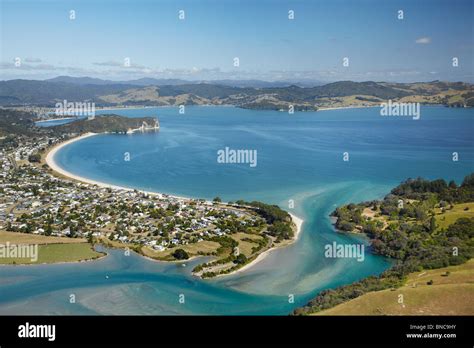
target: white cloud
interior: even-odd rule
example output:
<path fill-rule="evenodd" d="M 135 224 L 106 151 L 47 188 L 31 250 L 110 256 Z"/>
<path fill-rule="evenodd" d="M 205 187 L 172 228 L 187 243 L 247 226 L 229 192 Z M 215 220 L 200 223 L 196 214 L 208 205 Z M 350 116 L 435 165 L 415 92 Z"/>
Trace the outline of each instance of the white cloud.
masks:
<path fill-rule="evenodd" d="M 98 63 L 92 63 L 88 66 L 71 66 L 66 63 L 50 65 L 46 62 L 32 64 L 23 62 L 20 66 L 16 67 L 13 61 L 7 62 L 0 62 L 0 73 L 3 79 L 28 78 L 51 78 L 59 75 L 84 76 L 120 81 L 136 79 L 145 77 L 179 79 L 191 81 L 236 80 L 290 81 L 303 82 L 311 85 L 314 81 L 321 82 L 329 82 L 345 80 L 362 81 L 392 81 L 403 82 L 431 80 L 435 77 L 439 79 L 454 78 L 452 71 L 448 74 L 431 70 L 403 69 L 396 69 L 360 71 L 356 70 L 349 72 L 343 69 L 311 70 L 274 70 L 264 71 L 234 70 L 226 71 L 216 67 L 212 68 L 194 67 L 177 69 L 173 68 L 155 68 L 132 64 L 131 66 L 126 68 L 113 61 Z M 472 80 L 472 76 L 461 72 L 457 80 Z"/>
<path fill-rule="evenodd" d="M 418 44 L 427 44 L 431 43 L 431 38 L 429 37 L 422 37 L 418 38 L 415 42 Z"/>
<path fill-rule="evenodd" d="M 92 64 L 99 66 L 116 67 L 123 67 L 124 63 L 123 62 L 113 61 L 108 61 L 104 62 L 96 62 Z"/>
<path fill-rule="evenodd" d="M 0 69 L 24 70 L 27 71 L 41 70 L 45 71 L 48 70 L 53 70 L 56 68 L 52 65 L 43 63 L 44 64 L 34 64 L 34 65 L 26 63 L 20 63 L 19 67 L 18 65 L 17 67 L 14 63 L 6 62 L 1 62 L 0 65 Z M 26 58 L 25 61 L 26 62 Z"/>

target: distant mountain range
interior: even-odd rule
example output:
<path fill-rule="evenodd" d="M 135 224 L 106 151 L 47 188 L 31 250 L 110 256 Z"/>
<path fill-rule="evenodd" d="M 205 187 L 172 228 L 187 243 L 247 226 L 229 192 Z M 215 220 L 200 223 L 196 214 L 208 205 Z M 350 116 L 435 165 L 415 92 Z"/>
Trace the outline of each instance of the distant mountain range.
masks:
<path fill-rule="evenodd" d="M 418 102 L 426 104 L 437 104 L 462 107 L 474 105 L 474 85 L 461 82 L 444 82 L 440 81 L 413 83 L 361 82 L 343 81 L 309 87 L 304 87 L 295 85 L 264 87 L 233 86 L 223 83 L 192 83 L 180 80 L 160 80 L 149 78 L 123 82 L 110 81 L 86 77 L 78 78 L 62 76 L 45 81 L 29 80 L 12 80 L 0 82 L 0 106 L 37 106 L 54 107 L 55 103 L 65 100 L 69 102 L 94 102 L 97 107 L 116 106 L 216 105 L 233 105 L 244 108 L 259 109 L 288 110 L 291 106 L 296 110 L 316 110 L 320 108 L 335 107 L 374 106 L 388 100 L 404 102 Z M 247 81 L 240 84 L 251 83 Z"/>
<path fill-rule="evenodd" d="M 98 79 L 99 78 L 81 77 L 59 76 L 55 78 L 44 80 L 50 82 L 62 82 L 83 85 L 113 85 L 118 84 L 140 86 L 155 86 L 195 84 L 212 84 L 229 86 L 234 87 L 249 87 L 260 88 L 283 87 L 294 85 L 301 87 L 311 87 L 324 84 L 322 82 L 309 80 L 307 81 L 273 81 L 251 80 L 232 80 L 228 79 L 224 80 L 206 80 L 190 81 L 179 79 L 166 79 L 146 78 L 124 81 L 117 81 Z"/>

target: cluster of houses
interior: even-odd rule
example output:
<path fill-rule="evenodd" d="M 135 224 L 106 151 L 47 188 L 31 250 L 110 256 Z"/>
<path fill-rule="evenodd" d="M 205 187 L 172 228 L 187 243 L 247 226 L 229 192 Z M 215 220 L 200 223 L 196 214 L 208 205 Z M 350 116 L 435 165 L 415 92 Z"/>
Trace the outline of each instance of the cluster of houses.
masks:
<path fill-rule="evenodd" d="M 4 195 L 3 187 L 12 168 L 12 164 L 8 157 L 7 151 L 0 149 L 0 185 L 1 189 L 0 200 L 0 230 L 5 230 L 8 217 L 8 212 L 11 207 L 15 202 L 3 199 Z"/>
<path fill-rule="evenodd" d="M 54 141 L 54 138 L 44 138 L 37 142 L 31 142 L 23 143 L 14 150 L 12 154 L 13 158 L 17 161 L 27 160 L 30 155 L 36 154 L 43 149 L 49 146 L 52 141 Z"/>
<path fill-rule="evenodd" d="M 257 215 L 233 207 L 202 200 L 194 200 L 159 194 L 152 194 L 136 191 L 114 189 L 60 179 L 52 175 L 41 167 L 24 161 L 18 162 L 17 158 L 23 159 L 24 154 L 32 153 L 51 143 L 51 139 L 45 138 L 35 144 L 22 144 L 10 153 L 0 150 L 1 181 L 0 186 L 0 230 L 4 230 L 58 236 L 107 238 L 114 241 L 146 245 L 155 250 L 162 251 L 170 247 L 198 242 L 208 238 L 223 236 L 231 231 L 224 228 L 226 220 L 237 222 L 243 227 L 259 223 Z"/>

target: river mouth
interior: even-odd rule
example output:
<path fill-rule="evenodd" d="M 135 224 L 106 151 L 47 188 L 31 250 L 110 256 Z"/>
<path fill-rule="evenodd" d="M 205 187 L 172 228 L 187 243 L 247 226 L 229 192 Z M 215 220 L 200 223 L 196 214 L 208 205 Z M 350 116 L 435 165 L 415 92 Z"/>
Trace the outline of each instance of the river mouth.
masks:
<path fill-rule="evenodd" d="M 464 163 L 454 167 L 438 165 L 444 154 L 453 146 L 463 147 L 466 158 L 474 158 L 466 123 L 468 119 L 462 110 L 431 108 L 424 113 L 428 119 L 416 126 L 408 121 L 392 121 L 391 127 L 387 127 L 375 110 L 364 109 L 311 113 L 298 113 L 291 119 L 284 113 L 226 108 L 189 107 L 184 118 L 173 108 L 115 111 L 119 114 L 139 117 L 152 114 L 159 117 L 162 127 L 159 133 L 127 136 L 99 135 L 69 145 L 60 150 L 55 157 L 58 165 L 75 174 L 103 182 L 151 191 L 208 199 L 218 196 L 228 201 L 237 199 L 258 200 L 275 204 L 305 219 L 300 239 L 292 245 L 274 251 L 264 260 L 242 273 L 204 281 L 190 275 L 189 268 L 149 261 L 137 255 L 127 258 L 118 251 L 111 251 L 109 257 L 95 263 L 37 266 L 0 270 L 5 279 L 15 277 L 23 281 L 2 285 L 6 295 L 0 302 L 0 311 L 30 314 L 41 314 L 53 311 L 64 314 L 288 314 L 295 308 L 304 304 L 319 291 L 350 283 L 370 275 L 379 274 L 390 266 L 390 261 L 368 253 L 362 263 L 352 259 L 329 259 L 324 257 L 324 246 L 329 243 L 368 243 L 355 236 L 335 232 L 328 214 L 338 205 L 383 197 L 394 186 L 408 177 L 424 176 L 428 178 L 460 178 L 473 169 Z M 217 152 L 226 147 L 258 151 L 257 166 L 218 163 Z M 72 308 L 57 301 L 55 296 L 64 296 L 76 286 L 83 297 L 79 307 Z M 186 306 L 181 306 L 176 300 L 179 294 L 186 294 Z M 124 152 L 130 153 L 131 161 L 123 163 Z M 344 151 L 350 154 L 349 162 L 342 161 Z M 21 300 L 29 300 L 30 308 L 23 308 Z M 460 136 L 456 139 L 447 137 L 454 132 Z M 18 288 L 35 288 L 36 293 Z M 437 141 L 444 136 L 447 140 L 441 144 Z M 294 295 L 294 302 L 289 302 L 290 295 Z M 291 199 L 294 208 L 288 207 Z M 39 272 L 47 267 L 49 272 Z"/>

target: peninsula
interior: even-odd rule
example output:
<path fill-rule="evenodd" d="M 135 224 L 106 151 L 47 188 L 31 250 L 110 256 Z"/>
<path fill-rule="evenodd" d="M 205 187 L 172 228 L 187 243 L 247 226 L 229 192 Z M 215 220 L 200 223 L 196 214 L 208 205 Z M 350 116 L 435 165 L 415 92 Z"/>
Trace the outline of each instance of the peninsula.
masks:
<path fill-rule="evenodd" d="M 197 256 L 209 256 L 212 260 L 194 267 L 193 274 L 203 278 L 209 278 L 234 272 L 261 260 L 268 251 L 296 240 L 302 221 L 275 206 L 262 203 L 241 201 L 224 203 L 218 196 L 212 201 L 179 197 L 158 193 L 141 191 L 95 181 L 74 175 L 59 167 L 53 159 L 59 149 L 73 142 L 103 132 L 119 134 L 159 130 L 159 121 L 153 118 L 128 118 L 115 115 L 108 115 L 87 119 L 80 119 L 64 125 L 37 129 L 32 122 L 25 122 L 19 129 L 14 144 L 7 138 L 3 139 L 0 155 L 4 180 L 0 187 L 3 193 L 0 203 L 0 214 L 5 218 L 0 230 L 12 245 L 18 237 L 28 234 L 40 238 L 44 245 L 49 237 L 58 249 L 63 245 L 71 248 L 69 241 L 74 240 L 89 243 L 88 253 L 78 255 L 78 260 L 84 259 L 84 255 L 98 257 L 92 249 L 93 244 L 102 244 L 134 251 L 144 256 L 163 261 L 184 261 Z M 4 111 L 11 118 L 29 118 L 28 114 L 11 111 Z M 54 263 L 54 258 L 42 257 Z M 27 132 L 36 136 L 24 136 Z M 56 260 L 64 262 L 64 257 Z"/>
<path fill-rule="evenodd" d="M 63 134 L 82 134 L 91 132 L 96 133 L 103 133 L 130 134 L 135 132 L 158 131 L 160 127 L 158 119 L 153 117 L 129 118 L 112 114 L 106 114 L 98 116 L 79 119 L 69 123 L 52 127 L 51 128 L 58 133 Z"/>
<path fill-rule="evenodd" d="M 388 314 L 423 314 L 423 308 L 429 308 L 435 314 L 461 314 L 466 312 L 463 299 L 474 299 L 473 274 L 472 262 L 462 268 L 453 266 L 462 265 L 474 257 L 474 172 L 464 178 L 463 182 L 458 186 L 454 181 L 447 182 L 441 179 L 431 181 L 420 178 L 407 180 L 392 190 L 384 199 L 345 205 L 337 208 L 332 214 L 336 219 L 335 226 L 340 232 L 361 233 L 370 238 L 372 252 L 394 259 L 394 265 L 379 276 L 371 276 L 355 283 L 324 291 L 303 307 L 295 310 L 294 314 L 316 314 L 335 307 L 327 313 L 340 314 L 342 309 L 344 313 L 377 315 Z M 423 287 L 418 290 L 408 290 L 417 300 L 410 299 L 412 308 L 402 309 L 396 299 L 393 303 L 383 301 L 393 300 L 394 296 L 389 294 L 389 289 L 407 290 L 408 283 L 415 287 L 417 277 L 421 283 L 428 272 L 430 278 L 424 282 L 428 287 Z M 423 298 L 428 299 L 433 291 L 445 302 L 451 304 L 451 309 L 456 308 L 453 313 L 448 307 L 440 305 L 438 310 L 432 310 L 429 301 L 422 302 Z M 435 283 L 450 284 L 449 291 L 440 286 L 436 289 L 430 288 Z M 460 274 L 447 280 L 439 277 L 443 274 L 447 278 L 454 271 Z M 371 300 L 379 304 L 376 308 L 367 306 Z M 459 297 L 453 300 L 456 293 Z M 431 272 L 439 269 L 443 271 Z"/>

